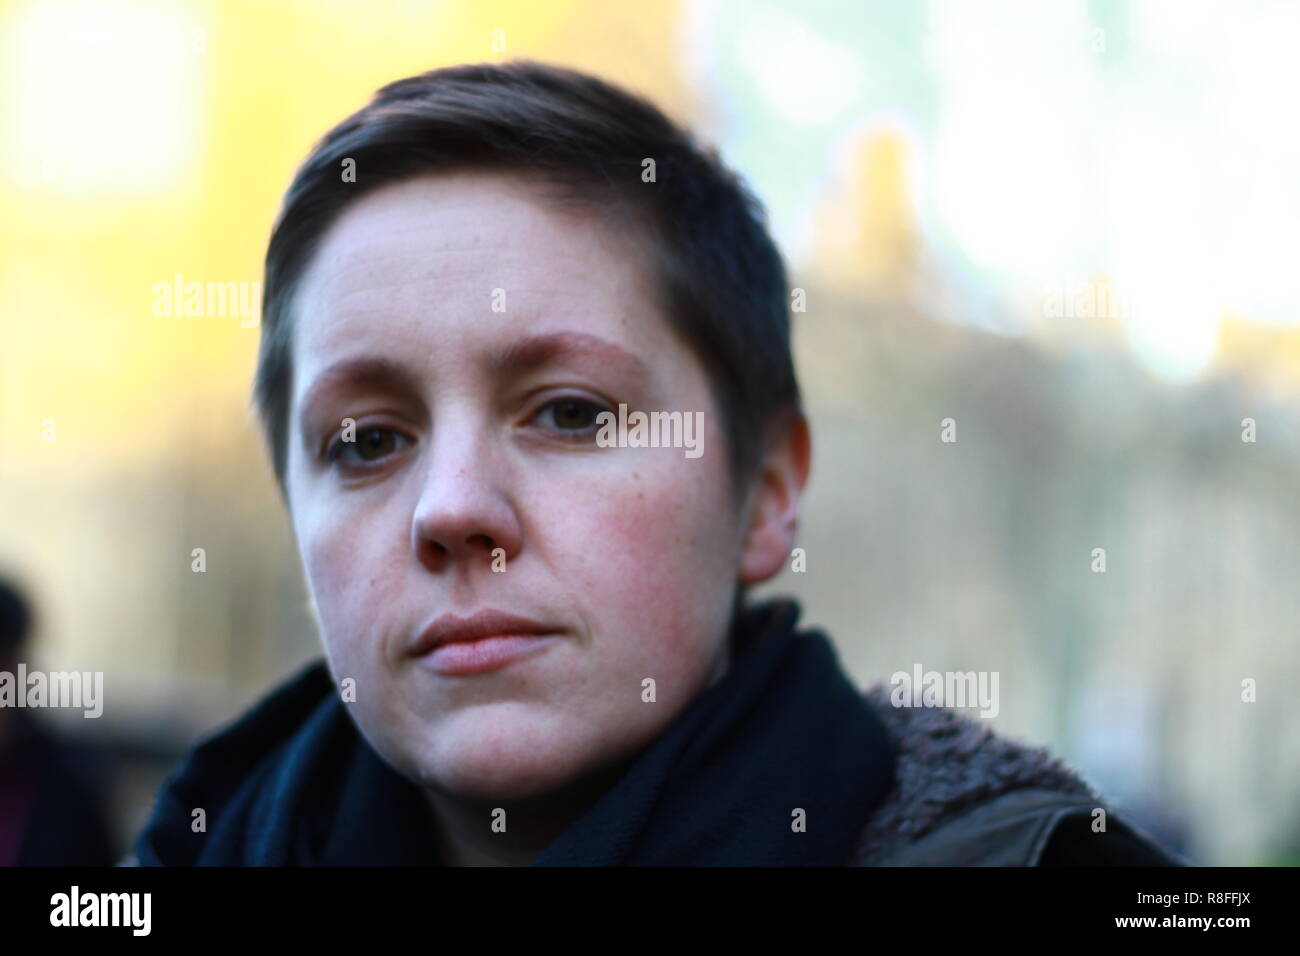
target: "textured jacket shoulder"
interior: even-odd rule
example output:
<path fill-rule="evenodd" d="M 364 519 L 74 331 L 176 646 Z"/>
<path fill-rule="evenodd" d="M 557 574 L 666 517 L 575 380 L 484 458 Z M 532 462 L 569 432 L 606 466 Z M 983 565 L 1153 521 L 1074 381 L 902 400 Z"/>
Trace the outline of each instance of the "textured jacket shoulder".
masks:
<path fill-rule="evenodd" d="M 1087 832 L 1098 808 L 1106 810 L 1106 824 L 1136 840 L 1146 839 L 1136 829 L 1114 818 L 1102 797 L 1078 771 L 1043 747 L 1031 747 L 995 733 L 990 728 L 945 707 L 894 707 L 888 687 L 879 682 L 864 691 L 864 698 L 885 724 L 897 748 L 896 783 L 865 825 L 849 864 L 854 865 L 982 865 L 1037 866 L 1050 840 L 1065 821 L 1074 821 L 1074 831 Z M 1153 859 L 1162 852 L 1150 846 Z"/>

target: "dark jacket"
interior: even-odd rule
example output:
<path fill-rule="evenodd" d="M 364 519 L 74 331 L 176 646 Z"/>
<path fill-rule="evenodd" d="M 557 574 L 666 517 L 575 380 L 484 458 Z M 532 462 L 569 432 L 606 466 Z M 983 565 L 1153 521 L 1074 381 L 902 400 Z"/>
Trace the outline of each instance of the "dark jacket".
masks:
<path fill-rule="evenodd" d="M 632 765 L 595 807 L 550 846 L 539 862 L 562 865 L 719 863 L 846 862 L 852 865 L 1174 865 L 1183 863 L 1109 811 L 1102 832 L 1093 832 L 1094 809 L 1107 806 L 1079 775 L 1045 751 L 1019 744 L 947 709 L 892 707 L 884 686 L 861 692 L 848 681 L 823 634 L 795 631 L 798 608 L 793 602 L 774 602 L 747 613 L 736 634 L 750 634 L 726 679 L 701 695 Z M 386 765 L 356 730 L 322 660 L 280 686 L 240 719 L 196 747 L 162 788 L 155 811 L 126 862 L 150 865 L 412 865 L 436 863 L 430 818 L 414 786 Z M 791 806 L 814 821 L 803 834 L 791 835 Z"/>
<path fill-rule="evenodd" d="M 895 785 L 867 823 L 854 856 L 855 865 L 993 865 L 997 866 L 1104 865 L 1159 866 L 1185 865 L 1189 862 L 1159 847 L 1153 839 L 1108 809 L 1108 803 L 1073 769 L 1045 749 L 1025 746 L 947 708 L 897 708 L 891 705 L 889 687 L 877 683 L 863 695 L 887 726 L 899 749 Z"/>

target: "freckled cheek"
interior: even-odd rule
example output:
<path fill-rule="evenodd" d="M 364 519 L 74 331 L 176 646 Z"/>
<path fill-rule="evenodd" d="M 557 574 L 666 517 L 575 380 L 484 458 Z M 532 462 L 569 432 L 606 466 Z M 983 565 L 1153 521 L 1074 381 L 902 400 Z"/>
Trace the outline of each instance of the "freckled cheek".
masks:
<path fill-rule="evenodd" d="M 725 565 L 724 549 L 719 547 L 721 504 L 709 486 L 678 464 L 664 469 L 639 468 L 640 478 L 597 489 L 590 499 L 594 504 L 580 524 L 570 520 L 557 526 L 568 540 L 574 568 L 580 568 L 581 593 L 591 613 L 597 616 L 598 640 L 619 641 L 619 659 L 631 666 L 654 667 L 657 674 L 683 674 L 700 665 L 712 639 L 710 605 L 729 596 L 719 597 L 734 575 Z"/>

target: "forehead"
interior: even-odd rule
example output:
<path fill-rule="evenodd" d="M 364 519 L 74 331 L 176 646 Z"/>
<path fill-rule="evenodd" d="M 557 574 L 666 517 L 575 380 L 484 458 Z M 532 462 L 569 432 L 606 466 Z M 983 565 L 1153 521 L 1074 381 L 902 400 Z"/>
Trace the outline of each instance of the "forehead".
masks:
<path fill-rule="evenodd" d="M 652 236 L 640 226 L 614 229 L 592 210 L 552 203 L 542 182 L 501 172 L 442 173 L 388 185 L 356 200 L 330 228 L 302 278 L 295 303 L 295 350 L 301 360 L 362 342 L 396 347 L 404 339 L 436 337 L 447 342 L 483 335 L 560 330 L 558 324 L 575 331 L 617 336 L 646 347 L 667 331 L 655 303 L 655 289 L 647 266 Z"/>

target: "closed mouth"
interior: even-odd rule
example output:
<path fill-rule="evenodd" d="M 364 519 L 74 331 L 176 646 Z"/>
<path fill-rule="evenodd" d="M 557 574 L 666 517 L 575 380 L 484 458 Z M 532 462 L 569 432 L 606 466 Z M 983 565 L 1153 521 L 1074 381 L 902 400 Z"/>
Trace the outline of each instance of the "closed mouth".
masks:
<path fill-rule="evenodd" d="M 485 609 L 464 617 L 448 613 L 440 617 L 418 635 L 411 647 L 411 654 L 418 657 L 426 655 L 447 644 L 473 642 L 494 637 L 534 637 L 558 633 L 560 629 L 535 620 L 491 609 Z"/>

